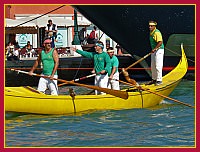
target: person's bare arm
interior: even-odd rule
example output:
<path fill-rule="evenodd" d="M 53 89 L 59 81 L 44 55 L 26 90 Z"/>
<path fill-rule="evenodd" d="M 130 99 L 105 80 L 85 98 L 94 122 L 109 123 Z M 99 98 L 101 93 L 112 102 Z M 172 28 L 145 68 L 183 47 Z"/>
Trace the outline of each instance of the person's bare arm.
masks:
<path fill-rule="evenodd" d="M 58 54 L 56 50 L 54 50 L 53 55 L 54 61 L 55 65 L 54 63 L 54 68 L 51 75 L 51 77 L 52 79 L 59 65 L 59 59 Z"/>

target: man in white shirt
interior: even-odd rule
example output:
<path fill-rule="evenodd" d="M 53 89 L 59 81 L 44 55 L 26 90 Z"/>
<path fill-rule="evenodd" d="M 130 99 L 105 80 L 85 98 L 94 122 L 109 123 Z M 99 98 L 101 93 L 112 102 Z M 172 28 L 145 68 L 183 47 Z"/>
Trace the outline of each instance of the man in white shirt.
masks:
<path fill-rule="evenodd" d="M 55 38 L 56 39 L 56 35 L 57 35 L 57 27 L 56 24 L 53 24 L 52 20 L 50 19 L 50 20 L 48 20 L 48 23 L 46 27 L 45 32 L 47 37 L 48 35 L 53 35 Z M 49 32 L 52 32 L 52 33 Z M 54 33 L 52 34 L 52 33 Z M 50 34 L 49 33 L 50 33 Z"/>
<path fill-rule="evenodd" d="M 54 48 L 55 48 L 55 43 L 53 42 L 58 40 L 56 40 L 57 36 L 57 27 L 55 23 L 54 25 L 51 19 L 49 20 L 48 21 L 49 25 L 48 23 L 45 30 L 46 36 L 47 38 L 51 39 L 51 47 Z"/>

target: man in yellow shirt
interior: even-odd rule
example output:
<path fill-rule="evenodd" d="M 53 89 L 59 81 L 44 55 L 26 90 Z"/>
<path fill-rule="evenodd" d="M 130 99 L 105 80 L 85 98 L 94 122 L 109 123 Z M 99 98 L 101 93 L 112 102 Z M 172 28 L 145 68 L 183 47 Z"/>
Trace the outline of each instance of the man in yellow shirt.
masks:
<path fill-rule="evenodd" d="M 153 84 L 158 85 L 162 84 L 162 72 L 163 64 L 164 52 L 164 48 L 162 36 L 161 32 L 156 28 L 157 23 L 154 21 L 149 21 L 150 39 L 151 49 L 152 47 L 151 53 L 152 51 L 151 58 L 151 65 L 152 77 L 152 81 L 146 84 L 149 85 Z"/>

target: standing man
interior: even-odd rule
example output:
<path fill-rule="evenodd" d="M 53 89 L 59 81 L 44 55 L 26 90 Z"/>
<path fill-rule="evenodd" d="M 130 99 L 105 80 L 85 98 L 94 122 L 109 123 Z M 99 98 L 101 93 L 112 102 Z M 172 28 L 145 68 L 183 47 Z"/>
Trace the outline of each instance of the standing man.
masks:
<path fill-rule="evenodd" d="M 90 58 L 92 58 L 94 62 L 94 70 L 97 75 L 95 77 L 95 85 L 103 88 L 107 88 L 108 80 L 108 75 L 112 74 L 111 73 L 111 63 L 109 55 L 105 52 L 103 50 L 104 46 L 102 42 L 101 41 L 97 41 L 97 43 L 95 45 L 95 51 L 97 52 L 86 52 L 88 51 L 77 50 L 76 48 L 72 47 L 70 49 L 80 54 L 85 57 Z M 105 93 L 95 90 L 95 94 L 105 94 Z"/>
<path fill-rule="evenodd" d="M 53 78 L 54 78 L 58 79 L 57 70 L 59 64 L 59 60 L 57 51 L 52 48 L 51 47 L 51 41 L 50 39 L 46 39 L 43 44 L 44 46 L 44 50 L 42 50 L 34 64 L 32 68 L 29 72 L 29 75 L 32 75 L 34 71 L 41 62 L 42 62 L 43 68 L 42 75 L 47 76 L 50 78 L 45 78 L 41 77 L 39 81 L 38 87 L 38 91 L 45 93 L 45 91 L 48 87 L 52 95 L 58 95 L 58 93 L 57 80 L 53 80 Z"/>
<path fill-rule="evenodd" d="M 49 32 L 52 32 L 54 37 L 55 37 L 56 40 L 57 31 L 57 27 L 55 23 L 54 25 L 51 19 L 47 21 L 49 22 L 48 23 L 45 30 L 46 36 L 48 36 Z"/>
<path fill-rule="evenodd" d="M 162 70 L 163 66 L 164 50 L 164 46 L 161 32 L 157 29 L 156 30 L 157 23 L 154 21 L 149 21 L 150 39 L 150 44 L 152 49 L 151 60 L 151 61 L 152 79 L 153 80 L 146 84 L 149 85 L 153 84 L 158 85 L 162 84 Z"/>
<path fill-rule="evenodd" d="M 114 51 L 112 47 L 111 47 L 109 48 L 108 48 L 107 52 L 110 57 L 111 61 L 111 74 L 109 75 L 108 86 L 109 89 L 118 90 L 120 90 L 119 83 L 120 82 L 115 80 L 119 80 L 119 74 L 118 70 L 119 64 L 118 58 L 114 55 Z"/>
<path fill-rule="evenodd" d="M 51 19 L 47 21 L 49 22 L 48 23 L 45 30 L 46 36 L 46 37 L 50 38 L 52 42 L 51 43 L 51 47 L 54 48 L 55 46 L 54 41 L 56 41 L 57 35 L 57 26 L 55 23 L 54 25 Z"/>

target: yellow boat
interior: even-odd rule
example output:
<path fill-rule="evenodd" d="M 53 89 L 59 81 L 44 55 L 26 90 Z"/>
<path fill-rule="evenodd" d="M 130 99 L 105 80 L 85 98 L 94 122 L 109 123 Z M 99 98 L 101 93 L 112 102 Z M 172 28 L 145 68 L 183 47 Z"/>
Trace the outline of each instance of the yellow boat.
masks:
<path fill-rule="evenodd" d="M 145 91 L 139 91 L 133 87 L 126 90 L 121 91 L 128 91 L 128 99 L 124 99 L 107 94 L 105 95 L 76 95 L 74 101 L 71 96 L 67 95 L 61 95 L 55 96 L 42 94 L 37 92 L 37 91 L 30 87 L 5 87 L 5 112 L 20 112 L 24 113 L 45 114 L 62 114 L 60 115 L 69 114 L 79 113 L 86 112 L 96 110 L 116 110 L 125 109 L 142 108 L 146 108 L 154 106 L 159 104 L 163 100 L 164 96 L 168 96 L 174 89 L 178 84 L 187 71 L 188 66 L 186 57 L 182 46 L 181 45 L 182 55 L 179 63 L 176 68 L 175 68 L 169 73 L 163 77 L 163 84 L 158 86 L 152 85 L 144 86 L 146 85 L 140 85 Z M 163 95 L 163 96 L 159 96 L 155 94 Z M 155 92 L 156 94 L 150 93 Z M 148 90 L 144 89 L 150 89 Z"/>

